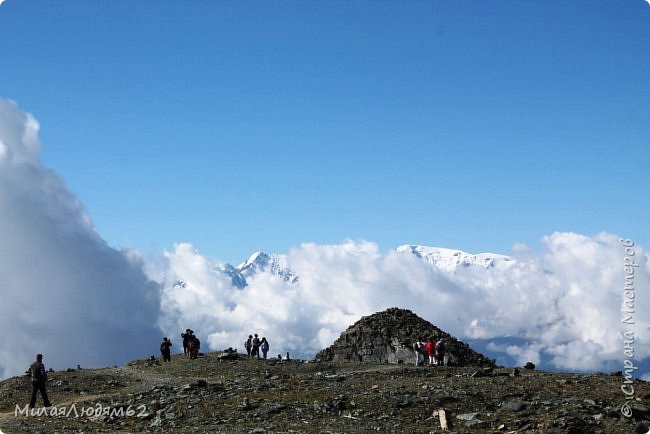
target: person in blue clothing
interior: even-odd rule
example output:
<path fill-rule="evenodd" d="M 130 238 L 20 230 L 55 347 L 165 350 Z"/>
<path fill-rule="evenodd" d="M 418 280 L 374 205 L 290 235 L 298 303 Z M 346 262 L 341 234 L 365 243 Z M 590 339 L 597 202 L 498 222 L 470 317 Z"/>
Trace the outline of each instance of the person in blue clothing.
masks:
<path fill-rule="evenodd" d="M 267 354 L 269 350 L 269 344 L 266 338 L 264 336 L 261 341 L 260 348 L 262 352 L 263 356 L 263 359 L 267 359 Z"/>

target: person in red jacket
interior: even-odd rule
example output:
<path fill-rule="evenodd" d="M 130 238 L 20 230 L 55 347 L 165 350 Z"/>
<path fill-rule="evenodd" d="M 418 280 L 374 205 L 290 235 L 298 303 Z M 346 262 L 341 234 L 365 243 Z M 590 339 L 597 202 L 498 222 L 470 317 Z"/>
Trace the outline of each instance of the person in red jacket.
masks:
<path fill-rule="evenodd" d="M 427 354 L 429 358 L 429 365 L 435 365 L 436 359 L 436 346 L 435 342 L 433 338 L 429 338 L 425 346 L 425 349 Z"/>

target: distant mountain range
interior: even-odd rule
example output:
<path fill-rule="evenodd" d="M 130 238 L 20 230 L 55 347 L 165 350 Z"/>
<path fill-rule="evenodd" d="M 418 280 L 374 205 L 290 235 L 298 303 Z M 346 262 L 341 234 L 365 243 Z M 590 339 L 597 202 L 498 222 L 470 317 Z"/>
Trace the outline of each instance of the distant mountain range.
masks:
<path fill-rule="evenodd" d="M 400 253 L 411 254 L 447 272 L 453 272 L 459 267 L 470 267 L 497 268 L 508 267 L 516 262 L 509 257 L 504 255 L 489 253 L 472 254 L 457 250 L 445 248 L 421 246 L 417 245 L 402 245 L 395 250 Z"/>
<path fill-rule="evenodd" d="M 443 271 L 453 273 L 460 267 L 501 268 L 511 266 L 515 261 L 508 256 L 491 253 L 470 254 L 459 250 L 444 248 L 415 245 L 401 245 L 394 250 L 399 254 L 411 254 Z M 236 288 L 243 289 L 248 285 L 248 280 L 260 273 L 270 273 L 279 277 L 289 284 L 296 284 L 299 280 L 299 276 L 290 269 L 285 255 L 271 254 L 259 251 L 252 254 L 247 260 L 236 266 L 226 263 L 221 265 L 217 270 L 229 277 Z M 184 285 L 184 281 L 179 281 L 176 285 Z"/>

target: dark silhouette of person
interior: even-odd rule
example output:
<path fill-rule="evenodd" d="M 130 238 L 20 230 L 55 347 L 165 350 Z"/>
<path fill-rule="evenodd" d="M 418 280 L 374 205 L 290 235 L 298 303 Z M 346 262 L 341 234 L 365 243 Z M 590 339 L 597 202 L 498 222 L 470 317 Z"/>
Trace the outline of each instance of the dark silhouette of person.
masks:
<path fill-rule="evenodd" d="M 251 356 L 252 348 L 252 340 L 253 336 L 251 335 L 249 335 L 247 340 L 245 342 L 245 347 L 247 354 L 247 355 L 250 359 Z"/>
<path fill-rule="evenodd" d="M 192 337 L 193 332 L 192 330 L 188 328 L 185 333 L 181 333 L 181 336 L 183 340 L 183 345 L 184 355 L 189 355 L 188 346 L 189 341 Z"/>
<path fill-rule="evenodd" d="M 46 391 L 47 372 L 43 363 L 43 354 L 36 354 L 36 360 L 30 366 L 29 371 L 31 375 L 31 397 L 30 399 L 29 408 L 35 408 L 37 392 L 40 391 L 45 407 L 49 407 L 52 405 L 49 400 Z"/>
<path fill-rule="evenodd" d="M 261 342 L 257 334 L 254 334 L 254 337 L 252 341 L 252 347 L 251 356 L 259 358 L 260 357 L 259 352 L 259 350 Z"/>
<path fill-rule="evenodd" d="M 160 346 L 160 349 L 163 359 L 164 362 L 168 362 L 171 361 L 171 353 L 170 348 L 172 345 L 171 341 L 166 337 L 164 337 L 163 341 Z"/>

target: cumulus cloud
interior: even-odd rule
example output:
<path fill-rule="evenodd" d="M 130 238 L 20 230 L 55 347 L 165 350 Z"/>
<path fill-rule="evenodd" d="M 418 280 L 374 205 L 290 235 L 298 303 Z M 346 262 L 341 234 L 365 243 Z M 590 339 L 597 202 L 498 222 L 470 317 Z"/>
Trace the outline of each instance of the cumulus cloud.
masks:
<path fill-rule="evenodd" d="M 219 271 L 224 265 L 202 255 L 189 244 L 178 244 L 159 267 L 157 278 L 165 288 L 162 298 L 161 327 L 170 333 L 189 327 L 206 335 L 211 348 L 241 347 L 247 333 L 257 332 L 266 335 L 277 353 L 290 351 L 308 358 L 330 343 L 346 328 L 361 317 L 392 306 L 408 308 L 447 331 L 474 344 L 503 363 L 520 364 L 531 361 L 543 367 L 567 370 L 619 370 L 625 360 L 623 333 L 632 327 L 635 334 L 635 358 L 641 360 L 650 357 L 648 341 L 648 298 L 639 288 L 647 287 L 649 272 L 647 252 L 636 245 L 635 258 L 639 265 L 635 275 L 638 296 L 635 300 L 634 325 L 621 324 L 624 280 L 623 265 L 624 249 L 615 235 L 605 233 L 589 236 L 571 233 L 556 233 L 543 238 L 544 252 L 536 253 L 522 244 L 514 246 L 509 263 L 498 263 L 491 267 L 469 266 L 446 271 L 411 254 L 394 251 L 382 254 L 375 243 L 350 241 L 337 245 L 304 244 L 291 250 L 285 258 L 289 268 L 299 276 L 298 283 L 291 284 L 270 273 L 261 273 L 254 276 L 243 289 L 234 288 L 229 278 Z M 183 279 L 184 285 L 173 285 Z"/>
<path fill-rule="evenodd" d="M 637 244 L 626 250 L 615 235 L 604 233 L 589 236 L 572 233 L 555 233 L 542 238 L 543 250 L 539 253 L 520 243 L 512 247 L 511 261 L 498 261 L 492 266 L 437 267 L 406 250 L 383 252 L 371 241 L 348 241 L 335 245 L 301 244 L 285 254 L 281 263 L 298 276 L 296 283 L 267 271 L 246 275 L 247 286 L 235 286 L 226 265 L 197 251 L 190 243 L 177 244 L 160 258 L 142 259 L 136 251 L 117 251 L 101 240 L 79 200 L 66 187 L 61 179 L 41 164 L 37 121 L 11 101 L 0 99 L 0 327 L 5 333 L 0 345 L 0 377 L 21 373 L 37 352 L 45 353 L 48 365 L 57 368 L 77 365 L 104 366 L 155 353 L 162 331 L 178 342 L 178 333 L 188 327 L 196 331 L 206 347 L 215 350 L 231 347 L 243 349 L 243 341 L 250 332 L 268 337 L 272 354 L 289 352 L 298 357 L 310 357 L 333 342 L 343 330 L 359 318 L 393 306 L 407 308 L 505 364 L 522 364 L 530 360 L 543 367 L 567 370 L 622 370 L 626 338 L 644 378 L 650 372 L 650 298 L 647 293 L 650 271 L 647 251 Z M 624 258 L 635 260 L 633 280 L 635 298 L 624 306 Z M 630 324 L 622 323 L 624 307 L 633 310 Z"/>
<path fill-rule="evenodd" d="M 136 253 L 119 251 L 111 248 L 96 233 L 81 203 L 67 188 L 61 178 L 43 166 L 40 160 L 39 124 L 31 115 L 25 113 L 12 101 L 0 99 L 0 239 L 0 327 L 3 331 L 3 338 L 0 342 L 0 377 L 22 373 L 38 352 L 45 354 L 47 366 L 59 368 L 81 365 L 104 366 L 147 355 L 155 349 L 161 332 L 155 327 L 160 303 L 158 286 L 144 274 L 141 260 Z"/>

